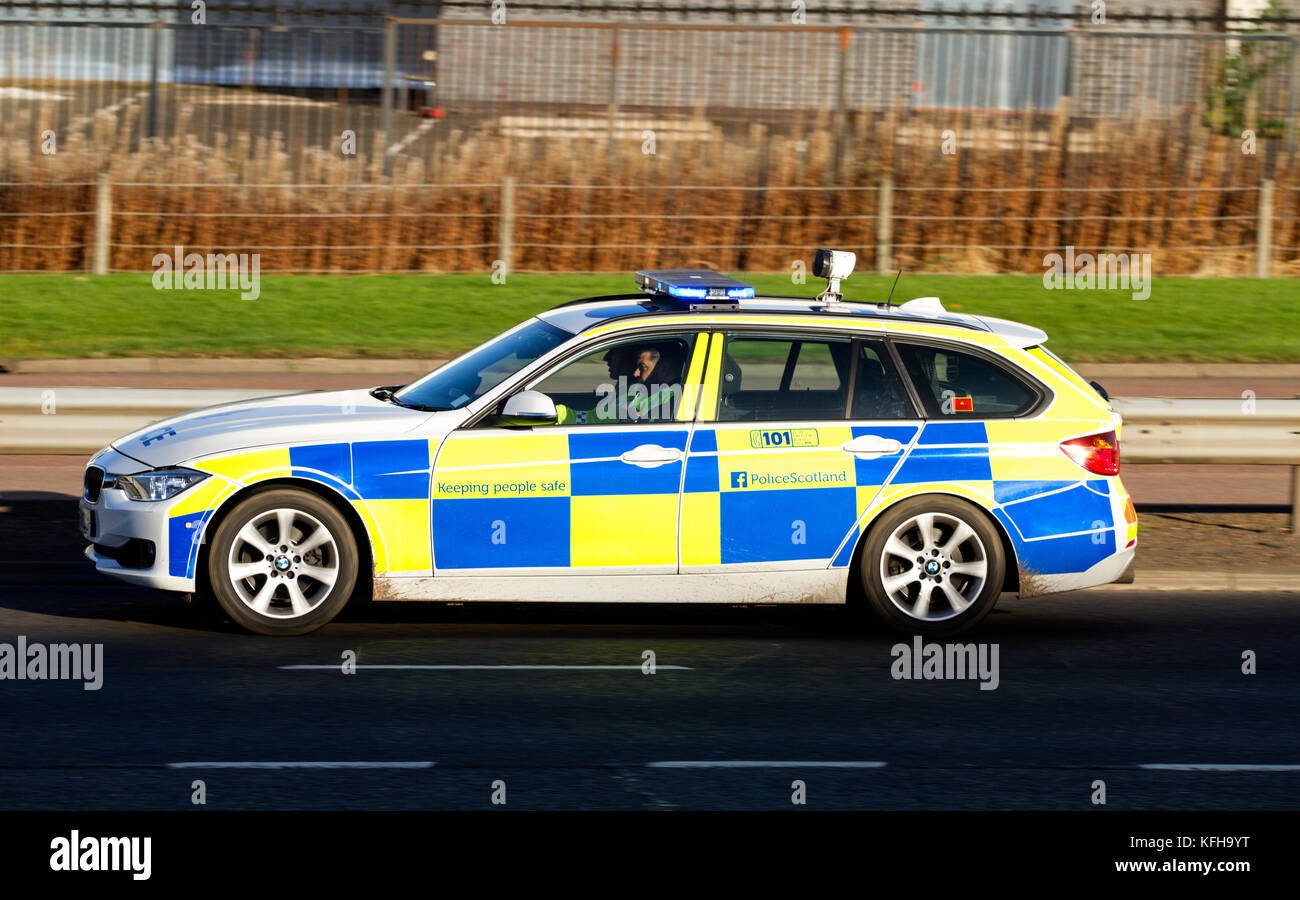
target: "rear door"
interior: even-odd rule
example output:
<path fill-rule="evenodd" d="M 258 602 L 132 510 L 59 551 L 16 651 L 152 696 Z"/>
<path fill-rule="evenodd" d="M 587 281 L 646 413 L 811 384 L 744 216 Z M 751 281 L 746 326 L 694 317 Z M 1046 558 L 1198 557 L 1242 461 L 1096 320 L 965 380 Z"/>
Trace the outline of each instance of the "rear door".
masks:
<path fill-rule="evenodd" d="M 818 569 L 847 563 L 860 515 L 901 463 L 919 431 L 919 419 L 882 341 L 820 332 L 737 330 L 713 334 L 697 424 L 688 453 L 682 505 L 682 564 L 684 572 Z"/>

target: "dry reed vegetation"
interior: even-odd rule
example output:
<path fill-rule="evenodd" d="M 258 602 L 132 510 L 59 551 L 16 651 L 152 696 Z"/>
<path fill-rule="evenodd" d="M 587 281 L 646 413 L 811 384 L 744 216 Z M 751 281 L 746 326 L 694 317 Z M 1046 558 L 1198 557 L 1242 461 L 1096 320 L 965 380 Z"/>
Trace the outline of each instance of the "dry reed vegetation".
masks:
<path fill-rule="evenodd" d="M 1253 269 L 1258 184 L 1266 167 L 1278 183 L 1274 213 L 1275 274 L 1300 274 L 1298 161 L 1261 139 L 1257 156 L 1243 155 L 1238 139 L 1213 136 L 1193 120 L 1073 123 L 1064 114 L 923 117 L 886 113 L 847 122 L 837 169 L 835 124 L 822 116 L 779 136 L 760 125 L 705 141 L 659 139 L 655 155 L 644 155 L 638 141 L 506 139 L 489 129 L 465 132 L 451 118 L 395 159 L 390 175 L 383 174 L 379 146 L 359 146 L 356 159 L 318 148 L 291 153 L 280 134 L 221 136 L 209 147 L 187 134 L 184 110 L 171 138 L 130 144 L 138 106 L 98 115 L 62 138 L 56 156 L 40 154 L 31 120 L 6 122 L 0 151 L 0 270 L 77 270 L 89 267 L 96 175 L 105 171 L 113 182 L 112 269 L 149 270 L 153 256 L 177 245 L 201 252 L 259 252 L 263 271 L 485 271 L 498 255 L 499 181 L 509 174 L 517 180 L 514 267 L 521 271 L 622 271 L 639 266 L 706 265 L 725 270 L 785 271 L 810 248 L 828 244 L 859 249 L 865 266 L 875 263 L 880 178 L 892 176 L 894 261 L 912 271 L 1042 272 L 1044 254 L 1072 245 L 1080 251 L 1151 251 L 1157 274 L 1246 274 Z M 956 155 L 940 153 L 941 132 L 950 127 L 959 136 Z M 825 190 L 835 182 L 857 190 Z"/>

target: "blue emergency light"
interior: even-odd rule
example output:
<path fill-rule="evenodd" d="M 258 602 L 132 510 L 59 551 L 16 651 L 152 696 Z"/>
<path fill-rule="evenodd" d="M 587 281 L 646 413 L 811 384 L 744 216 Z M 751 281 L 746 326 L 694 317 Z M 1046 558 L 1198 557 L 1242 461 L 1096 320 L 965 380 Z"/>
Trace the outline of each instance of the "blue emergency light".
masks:
<path fill-rule="evenodd" d="M 756 293 L 753 287 L 721 274 L 707 270 L 661 270 L 635 273 L 637 284 L 644 291 L 651 294 L 664 295 L 690 302 L 732 302 L 756 297 Z"/>

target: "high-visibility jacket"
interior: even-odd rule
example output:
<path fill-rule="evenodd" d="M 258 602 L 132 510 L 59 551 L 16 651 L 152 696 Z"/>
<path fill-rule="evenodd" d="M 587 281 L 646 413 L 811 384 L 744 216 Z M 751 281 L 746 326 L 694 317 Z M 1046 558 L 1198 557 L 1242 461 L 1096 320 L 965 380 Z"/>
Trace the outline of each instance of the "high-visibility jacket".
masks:
<path fill-rule="evenodd" d="M 562 404 L 556 404 L 558 416 L 557 424 L 565 425 L 582 424 L 615 424 L 622 422 L 651 420 L 653 413 L 656 421 L 669 421 L 675 417 L 678 385 L 664 385 L 652 393 L 627 399 L 626 404 L 626 418 L 620 418 L 617 404 L 612 404 L 616 408 L 608 409 L 611 404 L 599 403 L 591 410 L 577 410 Z"/>

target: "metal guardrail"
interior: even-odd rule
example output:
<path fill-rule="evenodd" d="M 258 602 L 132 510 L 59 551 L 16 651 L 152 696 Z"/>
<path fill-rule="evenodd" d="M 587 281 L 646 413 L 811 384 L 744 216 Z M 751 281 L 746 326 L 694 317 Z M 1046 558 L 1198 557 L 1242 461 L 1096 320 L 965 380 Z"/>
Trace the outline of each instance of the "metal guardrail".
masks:
<path fill-rule="evenodd" d="M 1292 467 L 1292 531 L 1300 524 L 1300 399 L 1192 399 L 1116 398 L 1112 403 L 1124 419 L 1122 442 L 1123 460 L 1128 463 L 1153 464 L 1271 465 Z M 171 415 L 200 407 L 277 395 L 284 391 L 181 389 L 49 388 L 0 388 L 0 454 L 91 454 L 120 436 Z"/>

